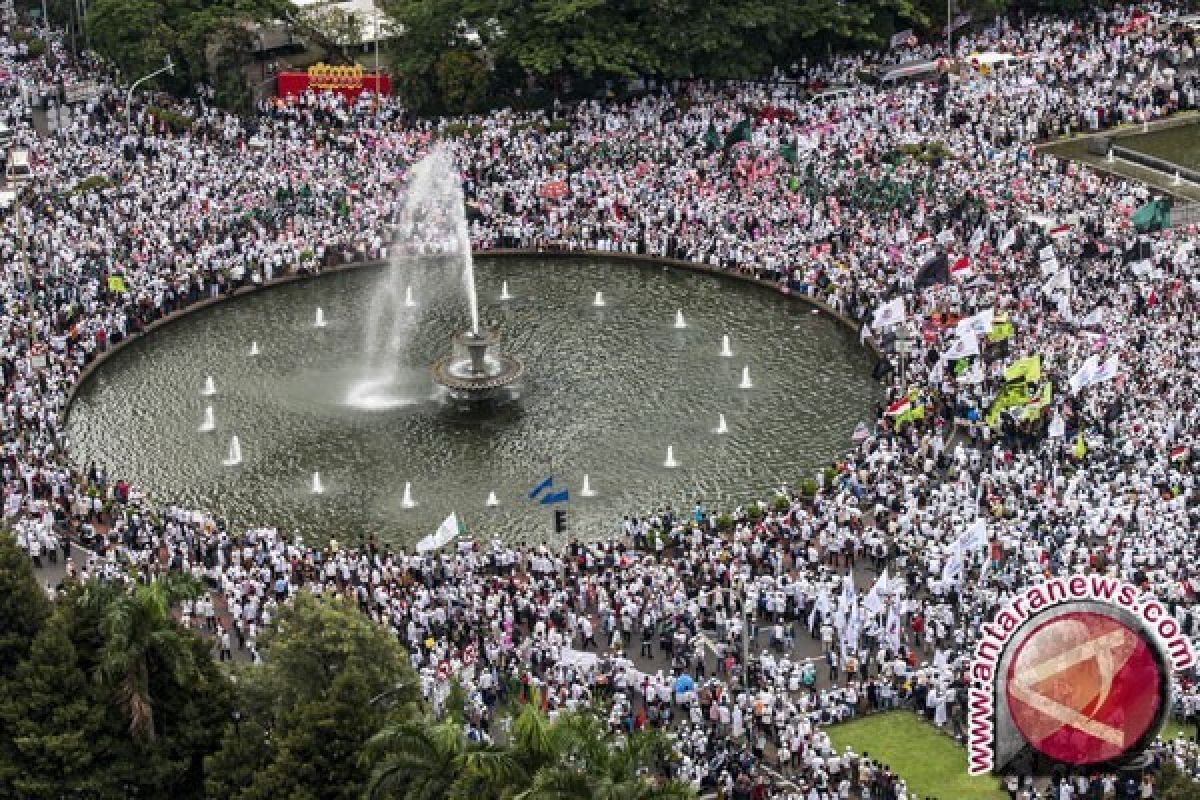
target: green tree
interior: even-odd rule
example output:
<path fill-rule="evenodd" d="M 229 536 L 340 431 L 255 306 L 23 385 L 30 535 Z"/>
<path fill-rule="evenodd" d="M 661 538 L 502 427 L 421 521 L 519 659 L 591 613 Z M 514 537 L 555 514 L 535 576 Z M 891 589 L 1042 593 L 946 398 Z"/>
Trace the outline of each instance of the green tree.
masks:
<path fill-rule="evenodd" d="M 0 682 L 11 677 L 21 659 L 27 655 L 34 640 L 51 609 L 50 602 L 34 574 L 29 554 L 17 546 L 15 536 L 10 531 L 0 531 Z"/>
<path fill-rule="evenodd" d="M 0 700 L 0 720 L 8 746 L 0 750 L 0 786 L 9 787 L 18 797 L 56 799 L 68 792 L 97 793 L 101 785 L 95 778 L 96 767 L 93 746 L 103 723 L 104 712 L 93 696 L 93 688 L 81 667 L 61 614 L 52 616 L 34 641 L 28 658 L 19 664 L 11 681 L 5 683 Z"/>
<path fill-rule="evenodd" d="M 564 715 L 555 725 L 554 736 L 558 743 L 559 758 L 537 771 L 528 790 L 520 796 L 523 800 L 685 800 L 696 797 L 691 785 L 665 779 L 660 768 L 670 749 L 665 738 L 659 731 L 643 731 L 622 737 L 615 746 L 602 721 L 590 712 Z"/>
<path fill-rule="evenodd" d="M 153 740 L 156 736 L 154 699 L 151 695 L 151 674 L 160 672 L 183 685 L 196 676 L 196 651 L 188 639 L 190 634 L 180 629 L 171 616 L 172 609 L 184 599 L 197 596 L 200 590 L 193 580 L 177 573 L 172 573 L 148 584 L 136 584 L 131 588 L 94 585 L 88 588 L 85 601 L 101 611 L 104 639 L 96 667 L 96 675 L 102 683 L 113 691 L 115 701 L 127 722 L 130 735 L 137 740 Z"/>
<path fill-rule="evenodd" d="M 446 111 L 451 113 L 462 114 L 479 110 L 486 95 L 488 83 L 488 71 L 479 55 L 472 51 L 459 49 L 447 51 L 440 56 L 435 66 L 436 84 Z"/>
<path fill-rule="evenodd" d="M 356 604 L 341 597 L 321 598 L 303 592 L 280 611 L 261 639 L 266 663 L 241 667 L 237 671 L 236 723 L 231 717 L 223 722 L 221 748 L 206 761 L 206 778 L 209 795 L 252 800 L 286 797 L 358 798 L 364 790 L 365 777 L 357 762 L 367 737 L 390 721 L 414 714 L 420 693 L 406 655 L 393 635 L 357 610 Z M 232 774 L 225 767 L 241 764 Z"/>
<path fill-rule="evenodd" d="M 93 48 L 116 64 L 127 84 L 161 67 L 169 54 L 175 65 L 174 74 L 157 77 L 157 85 L 179 92 L 190 91 L 194 85 L 215 76 L 219 78 L 218 65 L 247 59 L 250 37 L 245 35 L 247 22 L 284 19 L 291 4 L 285 0 L 141 0 L 93 0 L 88 8 L 84 22 Z M 232 41 L 237 49 L 235 54 L 222 57 L 219 51 L 229 48 Z"/>

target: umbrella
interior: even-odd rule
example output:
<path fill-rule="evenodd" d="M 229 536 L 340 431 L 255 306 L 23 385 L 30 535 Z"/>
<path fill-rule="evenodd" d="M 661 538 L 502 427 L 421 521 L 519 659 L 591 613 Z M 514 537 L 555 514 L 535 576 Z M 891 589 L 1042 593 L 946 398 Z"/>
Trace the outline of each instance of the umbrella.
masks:
<path fill-rule="evenodd" d="M 691 676 L 685 673 L 679 676 L 675 683 L 675 693 L 683 693 L 691 691 L 695 689 L 695 683 Z"/>

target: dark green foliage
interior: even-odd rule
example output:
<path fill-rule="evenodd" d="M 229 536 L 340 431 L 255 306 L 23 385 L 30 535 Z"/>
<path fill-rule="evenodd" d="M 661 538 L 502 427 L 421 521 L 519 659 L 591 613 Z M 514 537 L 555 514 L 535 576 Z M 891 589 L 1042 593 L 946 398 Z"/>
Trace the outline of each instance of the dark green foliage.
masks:
<path fill-rule="evenodd" d="M 248 58 L 251 38 L 244 23 L 254 20 L 282 19 L 290 4 L 283 0 L 209 0 L 199 3 L 188 0 L 94 0 L 88 6 L 85 23 L 92 47 L 119 67 L 126 84 L 163 66 L 168 54 L 175 64 L 175 74 L 156 78 L 156 86 L 186 92 L 198 83 L 211 81 L 210 67 L 216 72 L 216 87 L 228 97 L 231 92 L 225 85 L 234 80 L 244 83 L 237 66 Z M 209 64 L 209 45 L 217 45 L 215 63 Z M 240 93 L 235 92 L 233 99 L 240 102 Z"/>
<path fill-rule="evenodd" d="M 0 532 L 0 682 L 10 678 L 21 659 L 29 653 L 32 644 L 51 608 L 49 600 L 35 577 L 29 555 L 17 546 L 15 537 L 8 531 Z"/>

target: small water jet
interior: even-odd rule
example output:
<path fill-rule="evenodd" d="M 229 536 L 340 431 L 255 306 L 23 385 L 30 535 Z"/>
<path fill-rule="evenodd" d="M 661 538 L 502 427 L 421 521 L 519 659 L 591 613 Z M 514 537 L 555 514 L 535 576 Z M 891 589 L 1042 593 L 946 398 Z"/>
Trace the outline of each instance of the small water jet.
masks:
<path fill-rule="evenodd" d="M 595 307 L 604 307 L 606 304 L 604 296 L 602 291 L 596 291 L 592 305 Z"/>
<path fill-rule="evenodd" d="M 495 492 L 491 491 L 488 495 L 485 503 L 486 507 L 497 507 L 499 504 L 497 496 Z"/>
<path fill-rule="evenodd" d="M 743 367 L 742 376 L 741 381 L 738 388 L 743 389 L 753 389 L 753 384 L 750 378 L 748 365 Z"/>
<path fill-rule="evenodd" d="M 203 420 L 198 430 L 200 432 L 211 432 L 215 430 L 215 421 L 213 407 L 210 405 L 205 408 Z"/>
<path fill-rule="evenodd" d="M 677 311 L 675 318 L 674 328 L 679 329 L 683 329 L 687 327 L 682 310 L 681 309 Z"/>
<path fill-rule="evenodd" d="M 312 477 L 311 494 L 323 494 L 325 490 L 321 480 L 319 471 L 314 471 Z"/>
<path fill-rule="evenodd" d="M 721 357 L 733 357 L 734 354 L 731 348 L 731 342 L 729 334 L 724 334 L 722 340 L 722 344 L 720 354 Z"/>
<path fill-rule="evenodd" d="M 239 439 L 237 435 L 233 435 L 231 439 L 227 456 L 223 463 L 226 467 L 236 466 L 242 464 L 242 452 Z"/>
<path fill-rule="evenodd" d="M 317 307 L 315 315 L 314 328 L 322 328 L 326 327 L 326 323 L 324 313 L 322 307 Z"/>
<path fill-rule="evenodd" d="M 201 392 L 201 396 L 212 396 L 216 394 L 216 389 L 214 380 L 211 375 L 206 376 L 204 387 Z"/>
<path fill-rule="evenodd" d="M 594 497 L 597 493 L 591 488 L 589 476 L 590 475 L 586 474 L 583 477 L 583 484 L 581 492 L 581 496 L 586 497 Z"/>
<path fill-rule="evenodd" d="M 410 308 L 416 306 L 412 286 L 406 286 L 404 305 Z"/>
<path fill-rule="evenodd" d="M 411 483 L 406 481 L 401 502 L 402 508 L 409 509 L 413 508 L 417 505 L 412 498 Z"/>
<path fill-rule="evenodd" d="M 502 289 L 500 297 L 501 301 L 505 301 L 513 299 L 511 294 L 509 292 L 507 281 L 502 281 Z"/>
<path fill-rule="evenodd" d="M 250 356 L 257 356 L 260 354 L 260 350 L 257 341 L 252 341 L 249 353 Z"/>
<path fill-rule="evenodd" d="M 720 415 L 719 413 L 718 425 L 714 432 L 719 435 L 728 434 L 728 429 L 725 416 L 722 412 Z"/>
<path fill-rule="evenodd" d="M 675 458 L 673 452 L 673 446 L 668 445 L 664 467 L 669 468 L 674 468 L 678 467 L 678 463 Z"/>

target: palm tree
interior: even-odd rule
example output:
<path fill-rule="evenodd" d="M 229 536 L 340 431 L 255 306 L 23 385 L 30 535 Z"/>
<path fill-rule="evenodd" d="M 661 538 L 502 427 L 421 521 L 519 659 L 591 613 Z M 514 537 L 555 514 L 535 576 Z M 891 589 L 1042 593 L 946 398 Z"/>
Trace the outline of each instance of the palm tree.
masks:
<path fill-rule="evenodd" d="M 172 573 L 147 584 L 135 584 L 130 588 L 93 584 L 84 595 L 84 601 L 101 612 L 104 637 L 96 671 L 96 679 L 113 690 L 123 713 L 128 717 L 130 735 L 136 740 L 153 740 L 156 734 L 154 720 L 153 699 L 150 694 L 150 676 L 152 671 L 163 671 L 181 684 L 195 671 L 194 653 L 187 641 L 187 634 L 172 618 L 171 611 L 181 600 L 199 595 L 199 585 L 189 576 Z"/>
<path fill-rule="evenodd" d="M 583 712 L 561 716 L 551 731 L 561 758 L 547 764 L 534 775 L 529 788 L 516 796 L 517 800 L 688 800 L 696 796 L 692 786 L 682 782 L 666 780 L 660 769 L 670 747 L 661 733 L 648 731 L 638 732 L 615 741 L 595 714 Z"/>
<path fill-rule="evenodd" d="M 430 720 L 408 720 L 386 726 L 367 741 L 363 761 L 374 766 L 367 784 L 367 799 L 372 800 L 387 797 L 398 797 L 407 800 L 463 800 L 482 797 L 479 792 L 482 777 L 490 774 L 503 781 L 512 772 L 503 749 L 468 740 L 461 723 L 454 714 L 432 725 Z"/>

